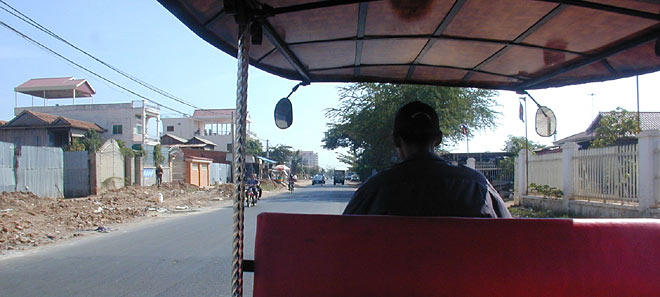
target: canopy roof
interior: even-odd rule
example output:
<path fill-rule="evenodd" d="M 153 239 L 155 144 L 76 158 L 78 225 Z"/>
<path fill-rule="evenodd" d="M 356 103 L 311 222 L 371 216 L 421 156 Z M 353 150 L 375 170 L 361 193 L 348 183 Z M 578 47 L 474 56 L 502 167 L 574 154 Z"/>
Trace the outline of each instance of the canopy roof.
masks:
<path fill-rule="evenodd" d="M 31 79 L 15 88 L 15 91 L 26 94 L 42 98 L 49 99 L 74 98 L 74 89 L 75 91 L 75 98 L 84 97 L 91 97 L 96 93 L 95 91 L 86 79 L 75 79 L 72 77 L 61 77 L 59 78 L 45 78 Z"/>
<path fill-rule="evenodd" d="M 517 0 L 421 0 L 417 1 L 395 0 L 372 1 L 340 0 L 247 0 L 251 12 L 263 29 L 263 42 L 250 48 L 250 64 L 270 73 L 290 79 L 313 82 L 382 82 L 411 83 L 518 90 L 544 88 L 621 78 L 660 70 L 660 59 L 653 49 L 660 35 L 660 1 L 645 0 L 541 1 Z M 193 31 L 212 45 L 236 57 L 238 28 L 233 14 L 225 12 L 222 0 L 158 0 Z"/>

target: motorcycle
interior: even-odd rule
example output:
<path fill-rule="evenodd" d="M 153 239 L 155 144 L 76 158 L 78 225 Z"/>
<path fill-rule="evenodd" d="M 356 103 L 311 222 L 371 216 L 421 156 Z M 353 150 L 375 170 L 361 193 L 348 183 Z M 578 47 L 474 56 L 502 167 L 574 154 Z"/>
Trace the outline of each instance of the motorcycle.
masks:
<path fill-rule="evenodd" d="M 294 181 L 292 180 L 293 181 L 289 181 L 288 188 L 289 191 L 292 192 L 294 191 Z"/>
<path fill-rule="evenodd" d="M 259 192 L 255 185 L 248 185 L 246 189 L 246 207 L 255 206 L 258 200 Z"/>

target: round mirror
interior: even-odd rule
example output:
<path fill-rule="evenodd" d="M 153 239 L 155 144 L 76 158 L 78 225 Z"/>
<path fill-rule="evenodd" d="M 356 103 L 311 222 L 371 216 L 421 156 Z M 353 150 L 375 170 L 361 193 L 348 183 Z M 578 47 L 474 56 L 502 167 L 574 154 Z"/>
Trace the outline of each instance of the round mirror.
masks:
<path fill-rule="evenodd" d="M 285 129 L 289 128 L 292 124 L 293 118 L 292 106 L 291 101 L 287 98 L 282 98 L 277 104 L 274 111 L 274 118 L 276 126 L 281 129 Z"/>
<path fill-rule="evenodd" d="M 543 137 L 548 137 L 554 135 L 556 132 L 556 118 L 553 111 L 547 107 L 541 106 L 536 113 L 535 125 L 537 134 Z"/>

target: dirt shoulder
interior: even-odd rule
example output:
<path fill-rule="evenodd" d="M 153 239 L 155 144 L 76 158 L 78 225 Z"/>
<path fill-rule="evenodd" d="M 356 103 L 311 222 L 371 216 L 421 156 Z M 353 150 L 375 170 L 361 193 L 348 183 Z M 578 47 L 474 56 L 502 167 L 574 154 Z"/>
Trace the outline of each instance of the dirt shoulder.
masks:
<path fill-rule="evenodd" d="M 0 193 L 0 254 L 7 250 L 25 250 L 84 235 L 94 231 L 99 232 L 108 232 L 120 225 L 145 219 L 192 212 L 208 208 L 231 206 L 231 196 L 234 191 L 234 184 L 224 184 L 208 190 L 184 183 L 166 183 L 159 188 L 155 186 L 144 187 L 140 186 L 131 186 L 97 195 L 81 198 L 66 199 L 44 198 L 25 192 Z M 273 184 L 269 181 L 262 181 L 266 188 L 262 196 L 267 197 L 286 189 L 282 186 Z"/>

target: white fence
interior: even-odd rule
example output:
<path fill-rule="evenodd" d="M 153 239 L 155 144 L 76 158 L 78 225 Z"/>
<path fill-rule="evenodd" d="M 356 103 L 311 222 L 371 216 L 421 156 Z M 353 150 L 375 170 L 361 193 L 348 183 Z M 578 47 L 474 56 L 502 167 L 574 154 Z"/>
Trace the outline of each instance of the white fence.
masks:
<path fill-rule="evenodd" d="M 574 195 L 576 199 L 595 200 L 601 200 L 605 202 L 638 202 L 638 153 L 637 144 L 584 150 L 577 151 L 573 157 L 573 167 L 574 171 L 573 175 Z"/>
<path fill-rule="evenodd" d="M 562 154 L 558 153 L 554 153 L 552 154 L 534 155 L 530 154 L 529 157 L 529 176 L 528 174 L 529 184 L 534 183 L 538 185 L 546 185 L 560 189 L 563 189 L 562 164 Z"/>

